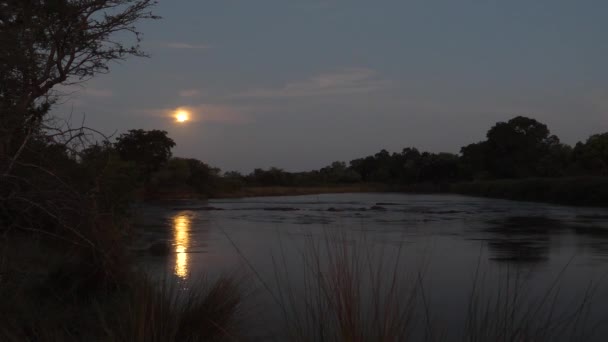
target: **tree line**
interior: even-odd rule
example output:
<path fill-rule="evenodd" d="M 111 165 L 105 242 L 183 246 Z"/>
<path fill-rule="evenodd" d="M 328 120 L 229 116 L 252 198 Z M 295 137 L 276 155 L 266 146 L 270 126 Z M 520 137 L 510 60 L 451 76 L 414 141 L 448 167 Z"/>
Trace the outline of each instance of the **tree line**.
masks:
<path fill-rule="evenodd" d="M 399 152 L 391 153 L 384 149 L 373 155 L 352 160 L 348 163 L 337 161 L 326 167 L 308 172 L 289 172 L 276 168 L 266 170 L 258 169 L 247 175 L 230 172 L 224 176 L 238 179 L 245 184 L 258 185 L 280 185 L 284 186 L 368 182 L 395 184 L 446 183 L 480 180 L 511 179 L 579 176 L 608 176 L 608 133 L 592 135 L 584 142 L 579 142 L 573 147 L 561 142 L 557 136 L 552 134 L 546 125 L 532 118 L 517 116 L 505 122 L 498 122 L 488 130 L 485 140 L 462 147 L 459 154 L 423 152 L 414 147 L 408 147 Z"/>
<path fill-rule="evenodd" d="M 113 154 L 124 163 L 131 163 L 134 179 L 128 183 L 143 185 L 149 193 L 159 189 L 193 191 L 212 196 L 250 186 L 313 186 L 339 184 L 378 183 L 391 185 L 444 184 L 481 180 L 547 178 L 589 176 L 608 176 L 608 133 L 592 135 L 585 141 L 572 146 L 562 143 L 557 136 L 552 134 L 546 125 L 532 118 L 517 116 L 505 122 L 498 122 L 488 130 L 485 140 L 462 147 L 459 154 L 423 152 L 414 147 L 408 147 L 399 152 L 380 151 L 373 155 L 355 159 L 349 162 L 337 161 L 317 170 L 298 172 L 290 172 L 274 167 L 263 169 L 257 168 L 248 174 L 232 171 L 224 172 L 197 159 L 171 157 L 171 149 L 175 144 L 164 131 L 132 130 L 118 137 L 115 143 L 93 146 L 86 150 L 84 162 L 91 163 L 86 159 L 103 152 Z"/>
<path fill-rule="evenodd" d="M 191 193 L 213 196 L 236 191 L 248 186 L 310 186 L 367 183 L 378 183 L 392 185 L 434 184 L 438 185 L 480 180 L 572 177 L 577 176 L 608 176 L 608 133 L 592 135 L 584 142 L 579 142 L 573 147 L 560 142 L 559 138 L 551 133 L 546 125 L 531 118 L 519 116 L 505 122 L 499 122 L 488 130 L 485 140 L 462 147 L 459 154 L 423 152 L 414 147 L 408 147 L 399 152 L 391 153 L 384 149 L 373 155 L 355 159 L 349 162 L 337 161 L 317 170 L 298 172 L 290 172 L 274 167 L 267 169 L 256 168 L 248 174 L 233 171 L 223 172 L 219 169 L 195 158 L 173 157 L 172 148 L 177 144 L 168 136 L 167 131 L 134 129 L 118 136 L 113 143 L 108 140 L 88 145 L 76 154 L 65 144 L 53 144 L 34 137 L 24 152 L 23 159 L 37 158 L 36 163 L 52 169 L 60 167 L 64 170 L 75 170 L 70 173 L 74 181 L 82 185 L 82 189 L 96 189 L 111 207 L 122 208 L 135 196 L 148 197 L 168 193 L 176 195 Z"/>

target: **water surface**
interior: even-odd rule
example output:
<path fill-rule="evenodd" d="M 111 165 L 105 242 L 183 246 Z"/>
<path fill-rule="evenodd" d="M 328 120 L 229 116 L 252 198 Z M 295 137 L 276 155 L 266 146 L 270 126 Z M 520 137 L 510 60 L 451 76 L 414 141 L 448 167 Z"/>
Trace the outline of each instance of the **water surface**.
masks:
<path fill-rule="evenodd" d="M 370 194 L 331 194 L 306 196 L 253 198 L 223 200 L 166 202 L 147 205 L 141 209 L 145 233 L 142 244 L 165 238 L 171 245 L 173 253 L 167 258 L 147 256 L 142 261 L 152 272 L 169 274 L 181 281 L 232 270 L 240 272 L 254 271 L 257 279 L 265 282 L 260 288 L 273 288 L 278 259 L 281 267 L 296 285 L 302 281 L 303 255 L 310 241 L 320 241 L 338 234 L 348 243 L 382 252 L 384 260 L 390 260 L 398 254 L 403 261 L 399 266 L 405 273 L 424 274 L 423 281 L 433 319 L 451 330 L 463 325 L 463 314 L 470 299 L 472 284 L 482 278 L 486 281 L 485 292 L 498 291 L 495 280 L 515 274 L 523 279 L 532 298 L 541 298 L 543 293 L 559 282 L 560 299 L 555 302 L 559 309 L 566 310 L 593 285 L 602 281 L 608 271 L 608 210 L 600 208 L 586 208 L 449 195 Z M 593 297 L 594 304 L 589 321 L 598 321 L 608 314 L 605 286 L 600 286 Z M 260 301 L 266 301 L 263 318 L 270 321 L 280 318 L 280 314 L 273 306 L 271 296 L 262 295 Z"/>

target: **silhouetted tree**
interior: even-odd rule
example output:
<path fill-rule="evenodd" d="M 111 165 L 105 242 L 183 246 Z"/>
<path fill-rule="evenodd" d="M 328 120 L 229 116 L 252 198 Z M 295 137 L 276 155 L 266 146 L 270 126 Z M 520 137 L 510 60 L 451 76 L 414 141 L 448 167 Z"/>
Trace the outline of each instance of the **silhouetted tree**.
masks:
<path fill-rule="evenodd" d="M 129 201 L 133 200 L 133 196 L 137 188 L 141 186 L 141 182 L 138 178 L 136 166 L 133 161 L 126 161 L 122 159 L 112 144 L 106 141 L 100 144 L 95 144 L 88 147 L 79 153 L 80 162 L 78 170 L 79 174 L 72 178 L 72 182 L 87 182 L 81 185 L 81 189 L 87 189 L 87 194 L 91 197 L 95 198 L 99 210 L 111 212 L 119 216 L 127 210 Z"/>
<path fill-rule="evenodd" d="M 199 160 L 190 158 L 186 160 L 188 164 L 190 172 L 190 176 L 188 180 L 187 179 L 187 184 L 191 186 L 199 192 L 206 194 L 212 194 L 217 186 L 217 183 L 220 176 L 220 169 L 211 167 Z"/>
<path fill-rule="evenodd" d="M 348 167 L 345 162 L 336 161 L 330 165 L 321 169 L 317 172 L 302 173 L 301 178 L 309 178 L 308 182 L 315 182 L 315 177 L 318 183 L 324 183 L 322 184 L 331 183 L 351 183 L 356 182 L 360 180 L 360 175 L 355 171 Z"/>
<path fill-rule="evenodd" d="M 148 11 L 155 2 L 151 0 L 97 0 L 93 1 L 71 0 L 2 0 L 0 6 L 0 80 L 0 163 L 6 163 L 8 155 L 12 161 L 4 167 L 7 174 L 29 140 L 39 133 L 43 119 L 56 97 L 49 91 L 59 84 L 68 85 L 81 82 L 101 73 L 108 72 L 108 63 L 132 56 L 146 56 L 139 48 L 140 35 L 134 26 L 139 20 L 157 18 Z M 127 43 L 126 32 L 134 35 L 134 43 Z"/>
<path fill-rule="evenodd" d="M 470 179 L 482 179 L 491 177 L 490 170 L 491 159 L 493 158 L 489 143 L 486 141 L 470 144 L 461 148 L 460 152 L 461 154 L 461 166 L 466 177 Z"/>
<path fill-rule="evenodd" d="M 533 176 L 537 175 L 537 169 L 539 160 L 546 154 L 551 146 L 559 144 L 559 140 L 555 135 L 551 135 L 547 126 L 533 119 L 521 116 L 518 116 L 505 123 L 503 122 L 498 123 L 488 131 L 487 135 L 489 151 L 493 157 L 489 161 L 490 172 L 497 177 L 504 178 Z"/>
<path fill-rule="evenodd" d="M 573 160 L 572 161 L 573 150 L 571 146 L 559 143 L 549 145 L 545 154 L 539 159 L 537 169 L 537 175 L 541 177 L 558 177 L 570 175 L 574 173 L 574 169 L 572 164 Z"/>
<path fill-rule="evenodd" d="M 440 153 L 436 154 L 426 152 L 421 155 L 420 176 L 419 181 L 437 183 L 444 183 L 457 180 L 459 176 L 459 158 L 457 155 L 449 153 Z"/>
<path fill-rule="evenodd" d="M 155 130 L 147 131 L 140 129 L 129 130 L 128 133 L 120 135 L 115 143 L 115 147 L 122 159 L 135 162 L 141 176 L 147 181 L 151 174 L 159 170 L 167 164 L 171 156 L 171 149 L 175 146 L 175 142 L 167 136 L 167 131 Z"/>
<path fill-rule="evenodd" d="M 277 185 L 282 186 L 293 185 L 293 181 L 294 175 L 281 169 L 274 167 L 269 168 L 271 169 L 265 170 L 257 168 L 250 174 L 246 177 L 248 181 L 254 184 L 267 186 L 272 185 Z"/>
<path fill-rule="evenodd" d="M 409 184 L 418 182 L 420 178 L 421 174 L 420 166 L 421 158 L 421 154 L 416 148 L 412 147 L 408 147 L 403 149 L 401 153 L 394 155 L 393 172 L 398 180 L 402 183 Z"/>
<path fill-rule="evenodd" d="M 493 126 L 487 133 L 487 140 L 461 148 L 463 162 L 470 173 L 478 177 L 488 175 L 495 178 L 512 178 L 536 176 L 546 171 L 546 166 L 540 165 L 540 161 L 551 152 L 556 152 L 560 143 L 558 137 L 551 135 L 547 126 L 534 119 L 518 116 L 506 122 L 500 122 Z"/>
<path fill-rule="evenodd" d="M 572 155 L 574 165 L 573 166 L 579 174 L 602 176 L 608 175 L 608 133 L 603 133 L 590 136 L 585 143 L 580 142 L 576 144 L 573 150 Z"/>

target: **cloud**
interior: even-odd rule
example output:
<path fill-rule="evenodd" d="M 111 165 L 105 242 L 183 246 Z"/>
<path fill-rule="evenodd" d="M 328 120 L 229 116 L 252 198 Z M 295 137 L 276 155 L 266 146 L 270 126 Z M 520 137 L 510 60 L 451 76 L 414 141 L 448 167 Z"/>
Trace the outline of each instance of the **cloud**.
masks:
<path fill-rule="evenodd" d="M 262 98 L 312 97 L 317 96 L 339 95 L 356 94 L 372 92 L 387 86 L 390 82 L 386 80 L 379 79 L 374 70 L 366 68 L 348 68 L 337 71 L 318 75 L 307 80 L 289 83 L 282 87 L 278 88 L 259 88 L 249 90 L 238 95 L 238 97 Z"/>
<path fill-rule="evenodd" d="M 170 42 L 165 45 L 167 48 L 176 49 L 206 49 L 210 48 L 210 46 L 206 44 L 196 44 L 181 42 Z"/>
<path fill-rule="evenodd" d="M 197 89 L 186 89 L 179 91 L 179 96 L 182 97 L 189 98 L 193 97 L 197 97 L 201 95 L 201 92 Z"/>
<path fill-rule="evenodd" d="M 251 107 L 230 105 L 223 105 L 203 104 L 189 108 L 193 116 L 195 121 L 200 121 L 204 123 L 235 124 L 244 124 L 251 123 L 253 120 L 249 114 Z"/>

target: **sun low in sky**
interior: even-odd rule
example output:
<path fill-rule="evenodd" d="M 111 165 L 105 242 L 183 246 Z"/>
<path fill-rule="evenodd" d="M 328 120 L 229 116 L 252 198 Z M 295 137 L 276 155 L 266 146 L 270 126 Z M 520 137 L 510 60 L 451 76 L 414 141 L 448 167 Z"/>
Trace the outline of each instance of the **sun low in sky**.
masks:
<path fill-rule="evenodd" d="M 190 120 L 190 112 L 184 109 L 179 109 L 175 111 L 174 115 L 176 122 L 180 123 L 184 123 Z"/>

